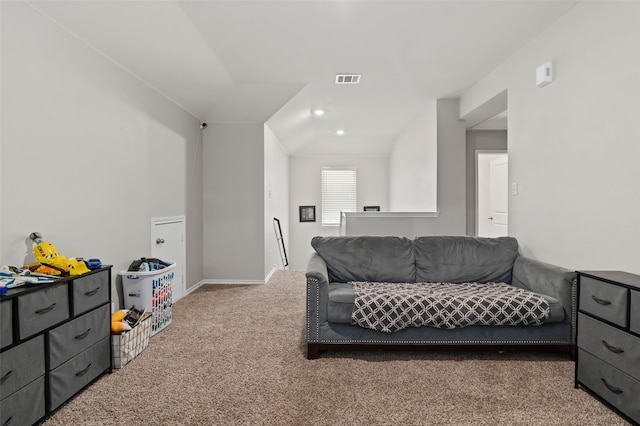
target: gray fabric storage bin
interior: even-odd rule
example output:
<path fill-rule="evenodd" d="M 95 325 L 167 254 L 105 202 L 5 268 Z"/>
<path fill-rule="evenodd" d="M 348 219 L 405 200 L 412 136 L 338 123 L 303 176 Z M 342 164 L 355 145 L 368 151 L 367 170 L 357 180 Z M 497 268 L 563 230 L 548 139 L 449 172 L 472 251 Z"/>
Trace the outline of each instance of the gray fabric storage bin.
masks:
<path fill-rule="evenodd" d="M 12 300 L 8 300 L 0 302 L 0 348 L 3 348 L 12 344 L 13 340 L 13 334 L 12 329 L 13 325 L 12 314 L 13 314 L 12 307 Z"/>
<path fill-rule="evenodd" d="M 582 276 L 580 287 L 579 305 L 581 309 L 600 318 L 607 320 L 622 327 L 626 327 L 627 323 L 627 304 L 628 290 L 624 287 L 615 285 L 588 277 Z"/>
<path fill-rule="evenodd" d="M 0 424 L 25 425 L 30 425 L 35 423 L 45 415 L 45 381 L 44 376 L 41 376 L 20 390 L 0 402 Z"/>
<path fill-rule="evenodd" d="M 108 282 L 109 274 L 105 271 L 74 279 L 70 284 L 72 289 L 73 309 L 73 315 L 77 315 L 108 301 L 109 297 L 110 283 Z"/>
<path fill-rule="evenodd" d="M 69 318 L 69 311 L 68 288 L 66 283 L 24 295 L 18 296 L 18 309 L 20 314 L 19 323 L 19 329 L 20 339 L 24 339 Z"/>
<path fill-rule="evenodd" d="M 631 290 L 630 294 L 631 300 L 631 305 L 630 316 L 631 314 L 630 323 L 630 330 L 635 333 L 640 334 L 640 291 Z"/>
<path fill-rule="evenodd" d="M 91 346 L 106 336 L 110 336 L 110 308 L 108 304 L 101 307 L 49 331 L 49 368 L 54 369 L 67 360 Z"/>
<path fill-rule="evenodd" d="M 0 401 L 34 380 L 45 373 L 44 350 L 44 335 L 40 335 L 32 339 L 10 349 L 0 354 L 0 378 L 5 379 L 0 384 Z"/>
<path fill-rule="evenodd" d="M 50 383 L 50 409 L 54 410 L 103 372 L 110 366 L 110 340 L 108 336 L 91 347 L 63 364 L 49 373 Z"/>
<path fill-rule="evenodd" d="M 640 421 L 640 404 L 638 404 L 638 395 L 640 395 L 640 381 L 634 379 L 630 376 L 606 363 L 585 351 L 580 349 L 578 353 L 579 360 L 577 373 L 580 381 L 607 401 L 633 419 L 637 422 Z"/>
<path fill-rule="evenodd" d="M 635 377 L 640 377 L 640 338 L 620 330 L 588 316 L 582 313 L 578 313 L 578 321 L 580 325 L 580 332 L 578 336 L 578 346 L 617 368 L 624 370 Z"/>

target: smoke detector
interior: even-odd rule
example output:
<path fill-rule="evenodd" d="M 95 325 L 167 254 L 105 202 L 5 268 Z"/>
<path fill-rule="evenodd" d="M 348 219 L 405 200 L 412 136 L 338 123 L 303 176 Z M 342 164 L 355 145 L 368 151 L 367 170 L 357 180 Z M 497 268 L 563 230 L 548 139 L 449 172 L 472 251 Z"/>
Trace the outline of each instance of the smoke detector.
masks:
<path fill-rule="evenodd" d="M 336 74 L 336 77 L 335 84 L 359 84 L 361 79 L 361 74 Z"/>

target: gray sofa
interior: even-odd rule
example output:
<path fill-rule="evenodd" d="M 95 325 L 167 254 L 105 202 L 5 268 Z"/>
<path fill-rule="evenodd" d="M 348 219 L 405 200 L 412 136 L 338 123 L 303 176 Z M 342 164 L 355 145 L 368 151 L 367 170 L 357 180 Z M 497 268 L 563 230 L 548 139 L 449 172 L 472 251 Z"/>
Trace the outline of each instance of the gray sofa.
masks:
<path fill-rule="evenodd" d="M 307 346 L 309 359 L 317 358 L 322 350 L 345 349 L 351 350 L 396 349 L 422 350 L 429 349 L 535 349 L 569 351 L 573 357 L 575 326 L 575 289 L 576 275 L 574 271 L 543 263 L 520 255 L 516 239 L 511 237 L 483 238 L 456 236 L 426 236 L 413 239 L 388 236 L 361 236 L 357 237 L 313 237 L 311 245 L 316 250 L 309 261 L 306 273 L 307 285 Z M 551 313 L 549 319 L 541 325 L 491 326 L 475 325 L 459 328 L 412 327 L 389 333 L 354 325 L 351 318 L 355 298 L 353 287 L 348 283 L 358 281 L 401 283 L 427 282 L 476 283 L 503 282 L 541 295 L 548 301 Z"/>

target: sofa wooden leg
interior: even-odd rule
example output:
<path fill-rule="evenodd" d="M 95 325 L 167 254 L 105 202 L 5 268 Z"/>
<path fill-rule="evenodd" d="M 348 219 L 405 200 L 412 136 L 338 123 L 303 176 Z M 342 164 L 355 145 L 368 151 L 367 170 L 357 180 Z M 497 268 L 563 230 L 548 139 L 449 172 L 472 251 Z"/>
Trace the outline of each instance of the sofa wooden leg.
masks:
<path fill-rule="evenodd" d="M 307 345 L 307 359 L 318 359 L 319 357 L 320 351 L 319 344 L 309 343 Z"/>

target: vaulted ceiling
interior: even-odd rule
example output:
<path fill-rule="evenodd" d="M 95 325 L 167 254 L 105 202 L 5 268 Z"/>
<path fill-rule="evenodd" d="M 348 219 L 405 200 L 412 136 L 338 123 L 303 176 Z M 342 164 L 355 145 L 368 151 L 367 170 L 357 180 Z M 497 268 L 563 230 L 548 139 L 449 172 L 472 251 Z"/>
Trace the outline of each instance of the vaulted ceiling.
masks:
<path fill-rule="evenodd" d="M 291 155 L 386 155 L 395 139 L 434 99 L 457 97 L 484 77 L 575 5 L 576 1 L 490 1 L 312 0 L 199 1 L 181 0 L 133 1 L 99 0 L 48 0 L 29 3 L 204 122 L 267 122 Z M 336 73 L 362 73 L 360 85 L 334 85 Z M 317 107 L 327 112 L 320 118 L 311 113 Z M 336 129 L 344 129 L 344 135 L 338 137 Z"/>

